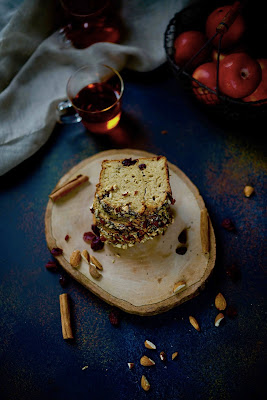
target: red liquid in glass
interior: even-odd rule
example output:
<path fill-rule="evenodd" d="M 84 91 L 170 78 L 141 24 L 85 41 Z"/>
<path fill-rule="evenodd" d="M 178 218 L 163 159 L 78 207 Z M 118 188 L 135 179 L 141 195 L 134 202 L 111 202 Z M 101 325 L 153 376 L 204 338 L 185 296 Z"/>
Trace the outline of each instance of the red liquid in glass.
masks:
<path fill-rule="evenodd" d="M 82 118 L 82 122 L 87 129 L 93 132 L 100 133 L 106 132 L 115 127 L 119 122 L 121 114 L 121 102 L 119 99 L 120 93 L 113 88 L 113 87 L 106 82 L 104 83 L 96 83 L 90 84 L 82 89 L 72 100 L 72 102 L 77 111 Z"/>
<path fill-rule="evenodd" d="M 80 1 L 67 0 L 63 0 L 66 17 L 65 27 L 62 29 L 66 37 L 71 41 L 73 46 L 80 49 L 88 47 L 93 44 L 99 42 L 107 42 L 116 43 L 119 41 L 121 34 L 121 24 L 119 18 L 114 9 L 112 9 L 110 2 L 106 0 L 90 1 L 78 0 Z"/>

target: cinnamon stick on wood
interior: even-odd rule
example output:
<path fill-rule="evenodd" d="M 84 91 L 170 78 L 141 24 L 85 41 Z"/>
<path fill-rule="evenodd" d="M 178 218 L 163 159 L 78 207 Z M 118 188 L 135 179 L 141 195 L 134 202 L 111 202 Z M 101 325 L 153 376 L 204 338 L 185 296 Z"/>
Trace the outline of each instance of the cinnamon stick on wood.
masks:
<path fill-rule="evenodd" d="M 49 196 L 49 197 L 51 200 L 56 201 L 61 198 L 63 197 L 76 188 L 87 181 L 88 181 L 89 177 L 84 175 L 78 175 L 77 177 L 70 181 L 65 184 L 59 188 L 53 191 Z"/>
<path fill-rule="evenodd" d="M 200 231 L 201 239 L 202 249 L 204 253 L 208 253 L 210 249 L 209 232 L 209 218 L 208 213 L 206 208 L 205 208 L 201 210 L 200 223 Z"/>
<path fill-rule="evenodd" d="M 62 330 L 63 339 L 73 339 L 73 334 L 71 325 L 71 321 L 70 308 L 68 295 L 69 294 L 66 293 L 59 295 L 61 320 Z"/>

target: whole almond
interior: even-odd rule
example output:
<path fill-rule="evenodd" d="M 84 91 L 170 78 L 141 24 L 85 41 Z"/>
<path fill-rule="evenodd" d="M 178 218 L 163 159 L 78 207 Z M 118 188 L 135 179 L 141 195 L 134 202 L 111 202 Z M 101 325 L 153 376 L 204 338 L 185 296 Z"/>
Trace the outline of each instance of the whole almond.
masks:
<path fill-rule="evenodd" d="M 189 320 L 192 326 L 198 331 L 200 331 L 200 327 L 197 321 L 193 316 L 189 316 Z"/>
<path fill-rule="evenodd" d="M 163 351 L 161 351 L 159 357 L 160 355 L 160 359 L 165 362 L 167 360 L 167 356 L 165 352 Z"/>
<path fill-rule="evenodd" d="M 220 313 L 216 316 L 215 321 L 215 326 L 218 327 L 223 319 L 224 319 L 224 314 L 222 313 Z"/>
<path fill-rule="evenodd" d="M 154 345 L 151 341 L 147 340 L 144 342 L 146 348 L 151 349 L 156 349 L 155 343 Z"/>
<path fill-rule="evenodd" d="M 89 270 L 90 274 L 94 279 L 98 279 L 102 276 L 100 272 L 99 272 L 95 266 L 90 263 L 89 266 Z"/>
<path fill-rule="evenodd" d="M 177 293 L 183 289 L 186 285 L 185 281 L 180 281 L 176 283 L 175 284 L 173 290 L 174 293 Z"/>
<path fill-rule="evenodd" d="M 143 366 L 151 366 L 155 365 L 155 362 L 151 359 L 148 357 L 144 355 L 145 356 L 142 356 L 140 360 L 140 364 Z"/>
<path fill-rule="evenodd" d="M 92 255 L 91 255 L 90 259 L 91 263 L 93 263 L 97 269 L 102 270 L 103 270 L 102 264 Z"/>
<path fill-rule="evenodd" d="M 72 267 L 76 268 L 80 265 L 81 259 L 81 252 L 78 250 L 74 250 L 71 255 L 70 258 L 70 263 Z"/>
<path fill-rule="evenodd" d="M 178 356 L 178 352 L 174 352 L 173 354 L 172 352 L 172 360 L 173 360 Z"/>
<path fill-rule="evenodd" d="M 226 301 L 224 297 L 221 293 L 218 293 L 215 299 L 215 306 L 217 309 L 221 311 L 225 310 L 225 309 L 227 305 Z"/>
<path fill-rule="evenodd" d="M 146 391 L 148 391 L 150 389 L 150 385 L 147 379 L 144 375 L 142 375 L 141 380 L 141 387 Z"/>
<path fill-rule="evenodd" d="M 88 265 L 90 261 L 90 256 L 87 250 L 86 249 L 82 251 L 81 256 Z"/>
<path fill-rule="evenodd" d="M 247 184 L 244 188 L 244 194 L 246 197 L 250 197 L 254 192 L 254 188 L 252 186 L 248 185 Z"/>

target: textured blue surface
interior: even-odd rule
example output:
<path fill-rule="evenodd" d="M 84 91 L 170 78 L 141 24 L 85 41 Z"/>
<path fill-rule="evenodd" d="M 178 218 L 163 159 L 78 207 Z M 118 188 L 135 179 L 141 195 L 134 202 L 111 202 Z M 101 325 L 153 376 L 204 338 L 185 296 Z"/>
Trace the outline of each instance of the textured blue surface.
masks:
<path fill-rule="evenodd" d="M 264 145 L 261 122 L 231 124 L 204 114 L 186 98 L 182 89 L 164 66 L 152 74 L 140 74 L 124 73 L 126 85 L 123 108 L 124 114 L 116 139 L 92 136 L 81 126 L 57 126 L 46 145 L 35 155 L 1 178 L 0 219 L 1 223 L 0 282 L 0 389 L 1 399 L 56 399 L 129 400 L 146 399 L 160 400 L 195 399 L 266 399 L 265 373 L 266 369 L 266 266 L 264 240 L 266 229 L 266 164 L 263 153 Z M 142 317 L 121 313 L 120 327 L 111 326 L 108 315 L 112 308 L 70 278 L 64 290 L 59 283 L 60 274 L 47 271 L 44 264 L 52 258 L 45 243 L 44 216 L 49 194 L 61 176 L 80 161 L 102 150 L 121 147 L 137 148 L 164 155 L 186 173 L 199 189 L 206 203 L 215 231 L 217 242 L 217 259 L 214 272 L 205 289 L 198 297 L 166 313 L 151 317 Z M 62 340 L 58 295 L 64 292 L 70 293 L 73 308 L 75 340 L 71 343 Z M 235 319 L 225 318 L 225 325 L 214 328 L 214 319 L 217 314 L 214 304 L 215 295 L 221 291 L 229 304 L 236 307 L 238 315 Z M 241 279 L 235 283 L 226 275 L 226 269 L 234 263 L 241 269 Z M 138 363 L 144 353 L 156 360 L 156 365 L 147 370 Z M 231 218 L 236 226 L 236 233 L 228 232 L 220 226 L 225 217 Z M 139 387 L 142 374 L 146 374 L 152 389 L 146 393 Z M 243 187 L 250 182 L 255 188 L 255 196 L 244 198 Z M 201 326 L 201 332 L 195 331 L 189 323 L 188 315 L 195 315 Z M 144 342 L 147 338 L 157 345 L 157 351 L 145 349 Z M 163 349 L 169 357 L 165 365 L 158 356 Z M 179 352 L 178 358 L 172 362 L 171 355 L 175 351 Z M 128 370 L 127 362 L 135 362 L 135 368 Z"/>

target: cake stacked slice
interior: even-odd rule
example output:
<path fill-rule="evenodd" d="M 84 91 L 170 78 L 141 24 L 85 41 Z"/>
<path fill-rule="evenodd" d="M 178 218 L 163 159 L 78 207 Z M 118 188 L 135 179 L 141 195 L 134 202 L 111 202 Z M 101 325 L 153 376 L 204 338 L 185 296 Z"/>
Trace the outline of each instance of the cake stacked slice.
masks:
<path fill-rule="evenodd" d="M 169 181 L 169 172 L 166 158 L 162 156 L 147 158 L 116 160 L 104 160 L 102 163 L 102 168 L 96 190 L 94 201 L 91 210 L 94 215 L 95 223 L 99 227 L 101 239 L 106 241 L 117 247 L 124 248 L 130 247 L 139 242 L 143 242 L 165 232 L 166 228 L 172 221 L 172 216 L 170 205 L 174 202 Z"/>

